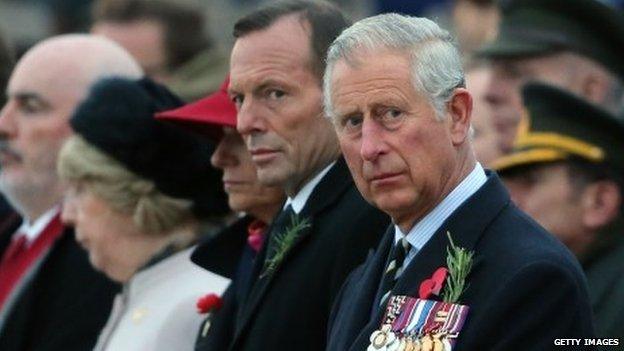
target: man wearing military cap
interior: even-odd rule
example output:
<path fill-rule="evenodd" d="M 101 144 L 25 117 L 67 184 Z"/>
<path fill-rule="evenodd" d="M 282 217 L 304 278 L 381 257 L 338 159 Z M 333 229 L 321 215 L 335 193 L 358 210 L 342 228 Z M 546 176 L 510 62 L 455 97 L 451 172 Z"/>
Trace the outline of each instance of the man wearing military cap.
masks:
<path fill-rule="evenodd" d="M 503 177 L 511 192 L 512 197 L 519 206 L 564 243 L 580 260 L 586 273 L 598 336 L 607 338 L 624 337 L 624 281 L 623 277 L 624 241 L 622 234 L 622 176 L 624 172 L 624 142 L 621 137 L 624 133 L 624 125 L 609 113 L 560 89 L 543 84 L 531 83 L 522 90 L 526 108 L 513 152 L 496 160 L 493 166 Z"/>
<path fill-rule="evenodd" d="M 560 86 L 613 112 L 619 111 L 622 107 L 624 90 L 624 66 L 622 62 L 624 43 L 624 14 L 596 0 L 570 0 L 565 2 L 554 0 L 510 0 L 502 3 L 502 18 L 497 38 L 480 50 L 480 55 L 490 60 L 493 72 L 485 98 L 491 106 L 497 128 L 501 136 L 501 151 L 506 154 L 511 149 L 520 118 L 521 105 L 520 90 L 521 86 L 532 79 Z"/>

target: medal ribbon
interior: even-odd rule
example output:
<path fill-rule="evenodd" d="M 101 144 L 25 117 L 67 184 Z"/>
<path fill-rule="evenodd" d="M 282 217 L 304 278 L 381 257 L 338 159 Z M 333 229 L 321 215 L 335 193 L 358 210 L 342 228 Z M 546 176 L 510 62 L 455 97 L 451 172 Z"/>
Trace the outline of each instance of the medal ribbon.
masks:
<path fill-rule="evenodd" d="M 392 330 L 396 333 L 404 334 L 405 328 L 411 319 L 419 299 L 408 297 L 401 310 L 401 313 L 398 318 L 396 318 L 392 326 Z"/>
<path fill-rule="evenodd" d="M 424 335 L 437 331 L 444 322 L 438 322 L 434 320 L 437 316 L 438 312 L 448 312 L 452 304 L 441 302 L 436 302 L 436 304 L 432 310 L 423 329 L 424 329 L 423 334 Z"/>
<path fill-rule="evenodd" d="M 412 319 L 406 329 L 406 332 L 415 335 L 422 335 L 421 330 L 429 316 L 430 312 L 432 308 L 436 302 L 431 300 L 426 300 L 418 299 L 418 301 L 414 315 L 416 318 Z"/>

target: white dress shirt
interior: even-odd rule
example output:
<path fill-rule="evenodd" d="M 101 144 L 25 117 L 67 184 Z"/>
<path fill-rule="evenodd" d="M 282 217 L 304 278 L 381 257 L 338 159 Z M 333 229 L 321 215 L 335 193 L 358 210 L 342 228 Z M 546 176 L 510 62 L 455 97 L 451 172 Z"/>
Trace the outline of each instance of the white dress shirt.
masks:
<path fill-rule="evenodd" d="M 288 197 L 288 198 L 284 206 L 285 209 L 290 204 L 297 215 L 301 212 L 308 200 L 314 189 L 320 182 L 324 176 L 328 173 L 331 168 L 335 163 L 335 161 L 327 166 L 301 188 L 301 190 L 293 197 Z"/>
<path fill-rule="evenodd" d="M 402 265 L 406 267 L 422 248 L 431 238 L 449 216 L 463 203 L 483 186 L 488 179 L 480 163 L 476 163 L 475 167 L 435 208 L 413 226 L 406 236 L 396 224 L 395 227 L 395 244 L 404 237 L 410 244 L 410 250 Z"/>
<path fill-rule="evenodd" d="M 35 221 L 31 222 L 24 220 L 23 222 L 14 235 L 25 235 L 27 239 L 28 245 L 34 242 L 44 230 L 53 219 L 60 211 L 60 206 L 55 206 L 36 219 Z"/>

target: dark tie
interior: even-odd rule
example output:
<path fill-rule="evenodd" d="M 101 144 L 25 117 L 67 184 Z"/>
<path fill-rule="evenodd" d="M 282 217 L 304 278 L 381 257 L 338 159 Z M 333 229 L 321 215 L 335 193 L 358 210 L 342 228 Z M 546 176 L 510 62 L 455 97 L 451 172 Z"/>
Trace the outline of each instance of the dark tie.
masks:
<path fill-rule="evenodd" d="M 408 252 L 409 252 L 410 246 L 409 242 L 404 238 L 395 244 L 392 250 L 388 261 L 389 261 L 383 276 L 380 287 L 381 296 L 379 306 L 383 308 L 391 292 L 402 273 L 403 269 L 403 264 Z"/>
<path fill-rule="evenodd" d="M 289 205 L 279 213 L 274 220 L 270 232 L 268 235 L 267 252 L 266 257 L 268 258 L 272 257 L 275 253 L 278 237 L 284 234 L 292 222 L 292 217 L 296 215 L 291 205 Z"/>

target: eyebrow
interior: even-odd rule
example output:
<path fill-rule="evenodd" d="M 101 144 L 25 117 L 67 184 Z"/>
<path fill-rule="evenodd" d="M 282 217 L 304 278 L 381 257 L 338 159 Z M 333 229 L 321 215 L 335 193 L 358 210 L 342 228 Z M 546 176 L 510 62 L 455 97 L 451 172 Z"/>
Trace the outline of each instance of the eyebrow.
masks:
<path fill-rule="evenodd" d="M 30 92 L 26 91 L 27 92 L 19 92 L 12 94 L 13 98 L 19 101 L 35 100 L 36 101 L 40 103 L 45 108 L 47 108 L 51 106 L 49 102 L 44 99 L 40 94 L 34 92 Z"/>
<path fill-rule="evenodd" d="M 269 87 L 274 86 L 280 86 L 286 88 L 292 87 L 286 80 L 280 80 L 272 78 L 265 78 L 267 79 L 262 79 L 258 85 L 254 86 L 253 93 L 259 92 Z M 228 90 L 228 94 L 236 94 L 240 93 L 240 89 L 231 86 Z"/>

